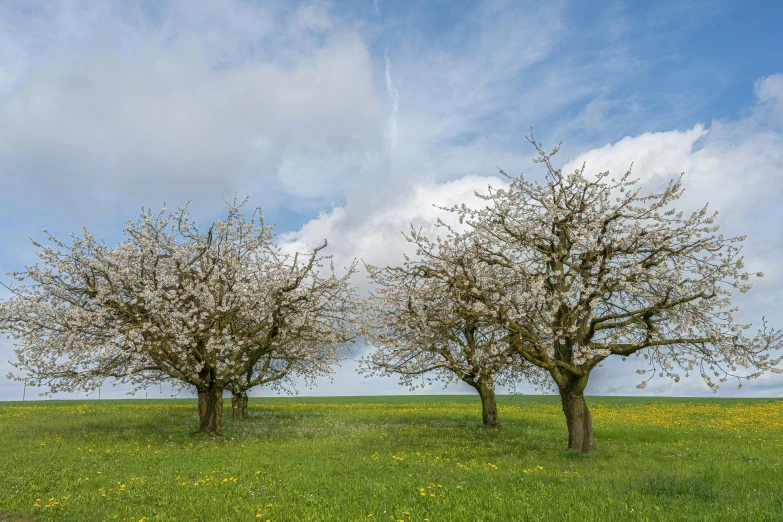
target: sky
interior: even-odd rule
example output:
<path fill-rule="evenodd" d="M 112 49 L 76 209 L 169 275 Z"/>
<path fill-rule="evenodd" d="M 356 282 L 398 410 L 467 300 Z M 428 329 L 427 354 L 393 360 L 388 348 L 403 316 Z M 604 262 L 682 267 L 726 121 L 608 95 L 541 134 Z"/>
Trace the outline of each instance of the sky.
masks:
<path fill-rule="evenodd" d="M 21 269 L 36 259 L 30 239 L 42 239 L 41 226 L 60 238 L 84 228 L 111 244 L 120 240 L 124 221 L 138 216 L 140 208 L 191 203 L 192 214 L 205 223 L 217 218 L 235 192 L 261 208 L 283 244 L 304 250 L 326 239 L 339 267 L 357 258 L 379 265 L 398 265 L 410 248 L 400 232 L 414 225 L 429 231 L 440 213 L 432 204 L 475 203 L 474 191 L 503 185 L 498 168 L 536 178 L 535 151 L 524 139 L 530 128 L 548 148 L 563 142 L 556 159 L 568 170 L 586 162 L 588 172 L 632 170 L 651 191 L 682 172 L 687 195 L 677 205 L 686 211 L 709 201 L 725 234 L 748 235 L 743 251 L 749 270 L 766 273 L 748 294 L 737 295 L 741 320 L 783 327 L 783 204 L 783 76 L 783 3 L 771 1 L 544 2 L 364 1 L 287 3 L 280 1 L 5 1 L 0 7 L 0 272 Z M 654 378 L 644 390 L 636 390 L 638 362 L 609 360 L 592 374 L 587 394 L 709 396 L 713 393 L 696 377 L 675 383 Z M 307 395 L 374 395 L 410 393 L 393 379 L 358 376 L 354 359 L 371 348 L 356 345 L 332 378 L 300 393 Z M 38 391 L 6 378 L 15 357 L 11 340 L 0 339 L 0 400 L 34 399 Z M 746 384 L 741 391 L 728 382 L 718 396 L 783 396 L 783 375 L 768 375 Z M 467 386 L 434 386 L 416 393 L 471 393 Z M 106 385 L 101 397 L 124 397 L 127 387 Z M 169 397 L 171 389 L 150 388 L 148 397 Z M 53 398 L 83 398 L 85 394 L 58 394 Z M 368 288 L 361 274 L 356 285 Z"/>

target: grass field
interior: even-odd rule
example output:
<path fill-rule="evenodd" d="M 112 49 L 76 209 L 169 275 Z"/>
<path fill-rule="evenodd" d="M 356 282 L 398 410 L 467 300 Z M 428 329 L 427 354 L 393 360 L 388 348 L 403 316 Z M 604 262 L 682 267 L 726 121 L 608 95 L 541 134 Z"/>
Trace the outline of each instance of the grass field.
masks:
<path fill-rule="evenodd" d="M 240 423 L 224 417 L 224 440 L 206 440 L 189 435 L 197 425 L 195 400 L 64 401 L 0 403 L 0 520 L 165 522 L 169 521 L 410 521 L 545 520 L 549 521 L 616 520 L 783 520 L 783 400 L 590 398 L 598 443 L 595 454 L 567 452 L 565 424 L 555 396 L 499 397 L 501 430 L 481 428 L 479 398 L 470 396 L 406 397 L 296 398 L 251 399 L 249 420 Z"/>

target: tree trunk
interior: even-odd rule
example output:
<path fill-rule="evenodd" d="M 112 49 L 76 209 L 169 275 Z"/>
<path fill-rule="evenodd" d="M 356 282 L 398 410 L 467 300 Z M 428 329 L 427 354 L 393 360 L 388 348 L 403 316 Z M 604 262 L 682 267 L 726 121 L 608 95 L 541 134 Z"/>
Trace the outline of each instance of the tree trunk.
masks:
<path fill-rule="evenodd" d="M 221 435 L 221 419 L 223 407 L 223 403 L 222 390 L 213 384 L 206 387 L 198 389 L 198 403 L 200 422 L 200 427 L 199 432 L 203 434 L 214 435 Z"/>
<path fill-rule="evenodd" d="M 476 386 L 482 402 L 482 417 L 484 426 L 496 428 L 500 427 L 494 387 L 490 384 L 483 384 L 483 383 Z"/>
<path fill-rule="evenodd" d="M 232 418 L 235 420 L 243 420 L 247 418 L 248 414 L 248 396 L 246 390 L 236 392 L 232 392 Z"/>
<path fill-rule="evenodd" d="M 561 397 L 562 407 L 566 418 L 569 436 L 568 447 L 570 449 L 585 452 L 593 451 L 596 449 L 593 431 L 591 416 L 583 395 L 583 390 L 576 389 L 561 388 L 560 393 Z"/>

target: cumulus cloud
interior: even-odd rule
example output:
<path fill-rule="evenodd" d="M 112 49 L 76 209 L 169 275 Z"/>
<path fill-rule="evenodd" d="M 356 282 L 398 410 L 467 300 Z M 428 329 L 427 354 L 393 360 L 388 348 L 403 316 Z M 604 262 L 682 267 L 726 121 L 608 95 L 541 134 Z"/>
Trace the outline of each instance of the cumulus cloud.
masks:
<path fill-rule="evenodd" d="M 34 57 L 25 62 L 26 73 L 0 94 L 0 152 L 4 158 L 0 176 L 13 191 L 28 192 L 35 188 L 51 204 L 62 205 L 64 194 L 105 208 L 129 200 L 158 204 L 187 193 L 196 198 L 216 194 L 224 197 L 242 185 L 266 206 L 277 204 L 281 197 L 316 198 L 339 194 L 371 161 L 372 154 L 382 155 L 383 138 L 369 52 L 357 32 L 333 19 L 324 4 L 305 4 L 290 12 L 278 12 L 230 0 L 219 4 L 172 4 L 160 14 L 162 22 L 142 25 L 105 7 L 63 6 L 45 20 L 56 30 L 50 41 L 38 42 Z M 44 22 L 25 20 L 39 28 Z"/>
<path fill-rule="evenodd" d="M 756 85 L 757 100 L 748 117 L 733 121 L 713 121 L 709 127 L 699 123 L 689 130 L 651 133 L 625 138 L 617 142 L 581 154 L 563 167 L 570 171 L 585 163 L 589 171 L 625 172 L 633 164 L 633 171 L 648 187 L 659 187 L 683 172 L 686 195 L 681 204 L 687 207 L 697 206 L 707 202 L 731 218 L 730 226 L 737 224 L 747 227 L 754 214 L 748 210 L 764 208 L 774 201 L 783 187 L 783 178 L 780 174 L 783 163 L 783 136 L 780 131 L 783 114 L 777 112 L 778 106 L 783 104 L 783 75 L 775 75 L 760 80 Z"/>
<path fill-rule="evenodd" d="M 783 74 L 777 74 L 760 79 L 756 83 L 755 88 L 755 92 L 758 103 L 754 116 L 764 122 L 768 123 L 773 127 L 779 129 L 783 126 Z"/>
<path fill-rule="evenodd" d="M 403 233 L 410 231 L 411 226 L 420 229 L 434 237 L 444 232 L 434 224 L 438 218 L 451 225 L 457 225 L 456 215 L 438 208 L 464 203 L 477 206 L 481 201 L 475 195 L 475 191 L 484 192 L 488 186 L 499 187 L 506 186 L 505 181 L 497 177 L 486 177 L 469 175 L 450 182 L 419 182 L 403 188 L 392 197 L 375 195 L 363 191 L 352 195 L 345 206 L 335 208 L 308 222 L 298 231 L 284 235 L 280 239 L 289 248 L 296 250 L 308 250 L 326 238 L 333 245 L 329 249 L 338 261 L 346 264 L 356 258 L 371 264 L 382 266 L 402 263 L 404 254 L 412 255 L 416 249 L 404 239 Z"/>

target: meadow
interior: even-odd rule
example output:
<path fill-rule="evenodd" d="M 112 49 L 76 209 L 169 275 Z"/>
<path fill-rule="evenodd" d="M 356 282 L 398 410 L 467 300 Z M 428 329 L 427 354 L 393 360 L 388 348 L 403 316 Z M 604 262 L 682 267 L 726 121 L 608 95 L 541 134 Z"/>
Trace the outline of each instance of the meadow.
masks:
<path fill-rule="evenodd" d="M 590 398 L 599 451 L 585 454 L 566 451 L 566 431 L 557 396 L 499 396 L 500 430 L 482 428 L 479 398 L 470 396 L 402 396 L 394 397 L 287 398 L 251 399 L 248 421 L 232 422 L 227 404 L 222 439 L 210 440 L 191 435 L 197 425 L 196 400 L 37 401 L 0 403 L 0 520 L 165 522 L 170 521 L 390 521 L 421 522 L 547 520 L 701 520 L 783 520 L 783 399 Z"/>

